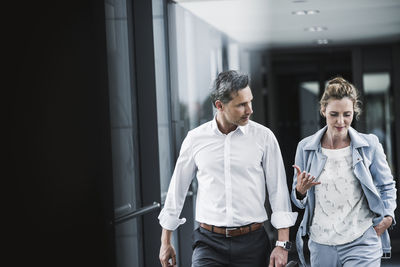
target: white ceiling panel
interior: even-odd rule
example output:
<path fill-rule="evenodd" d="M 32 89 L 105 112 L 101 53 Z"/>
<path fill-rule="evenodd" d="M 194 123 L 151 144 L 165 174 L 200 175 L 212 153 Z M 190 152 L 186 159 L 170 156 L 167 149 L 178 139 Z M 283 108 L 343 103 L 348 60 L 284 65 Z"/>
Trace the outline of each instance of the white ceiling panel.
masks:
<path fill-rule="evenodd" d="M 400 0 L 311 0 L 305 1 L 297 0 L 181 0 L 175 2 L 240 43 L 253 46 L 280 47 L 309 46 L 316 45 L 316 40 L 321 39 L 329 40 L 328 46 L 333 45 L 385 42 L 396 40 L 400 40 Z M 318 10 L 318 14 L 310 15 L 293 15 L 293 11 Z M 309 32 L 304 29 L 313 26 L 325 27 L 326 31 L 316 32 Z"/>

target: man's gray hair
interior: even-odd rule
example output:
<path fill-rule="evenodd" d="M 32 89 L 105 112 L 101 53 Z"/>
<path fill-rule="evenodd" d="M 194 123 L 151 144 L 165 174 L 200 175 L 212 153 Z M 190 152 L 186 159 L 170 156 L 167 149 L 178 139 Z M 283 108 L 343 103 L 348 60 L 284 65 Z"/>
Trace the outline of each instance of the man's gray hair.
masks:
<path fill-rule="evenodd" d="M 222 72 L 218 75 L 214 82 L 211 94 L 210 96 L 213 104 L 215 107 L 215 101 L 219 100 L 225 104 L 232 100 L 232 93 L 236 93 L 240 90 L 246 88 L 249 84 L 250 80 L 247 74 L 241 74 L 234 70 L 227 70 L 229 71 Z"/>

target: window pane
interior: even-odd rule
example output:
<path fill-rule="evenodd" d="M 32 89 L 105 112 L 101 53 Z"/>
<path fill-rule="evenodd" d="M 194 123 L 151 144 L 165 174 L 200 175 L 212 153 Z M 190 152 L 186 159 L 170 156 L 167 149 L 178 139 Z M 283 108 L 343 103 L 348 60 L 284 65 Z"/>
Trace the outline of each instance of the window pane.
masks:
<path fill-rule="evenodd" d="M 113 175 L 114 203 L 115 217 L 124 215 L 136 209 L 140 208 L 135 201 L 138 196 L 136 196 L 135 180 L 137 179 L 135 161 L 136 153 L 137 130 L 136 125 L 132 119 L 136 116 L 133 98 L 135 94 L 131 84 L 131 75 L 135 72 L 131 69 L 129 48 L 130 46 L 129 38 L 126 0 L 105 0 L 106 22 L 107 54 L 110 106 L 112 149 Z M 116 258 L 118 267 L 139 266 L 139 259 L 140 255 L 137 220 L 133 219 L 123 223 L 115 225 L 115 234 Z"/>
<path fill-rule="evenodd" d="M 164 2 L 161 0 L 152 0 L 153 16 L 153 27 L 154 49 L 155 65 L 156 87 L 157 114 L 159 154 L 160 170 L 160 178 L 161 200 L 164 204 L 172 173 L 172 146 L 171 137 L 170 100 L 169 85 L 167 61 L 167 50 L 165 30 Z"/>
<path fill-rule="evenodd" d="M 391 110 L 390 79 L 390 74 L 386 72 L 381 73 L 367 73 L 363 75 L 363 80 L 365 99 L 364 101 L 366 122 L 366 132 L 375 134 L 379 139 L 386 153 L 389 164 L 392 168 L 393 164 L 392 151 L 392 147 L 391 124 L 394 119 Z"/>
<path fill-rule="evenodd" d="M 300 118 L 301 138 L 309 136 L 313 134 L 320 129 L 319 99 L 319 85 L 318 81 L 308 81 L 306 82 L 301 82 L 300 85 L 299 99 L 300 103 L 299 108 L 300 106 Z"/>

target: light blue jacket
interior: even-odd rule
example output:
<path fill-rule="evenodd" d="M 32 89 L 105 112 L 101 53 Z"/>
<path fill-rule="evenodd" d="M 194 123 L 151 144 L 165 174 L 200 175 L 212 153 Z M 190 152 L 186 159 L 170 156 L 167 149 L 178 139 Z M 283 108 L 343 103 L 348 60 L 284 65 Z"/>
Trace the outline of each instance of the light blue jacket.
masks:
<path fill-rule="evenodd" d="M 370 209 L 376 216 L 373 220 L 374 226 L 380 223 L 384 216 L 392 216 L 393 220 L 392 227 L 395 223 L 394 211 L 396 208 L 396 192 L 395 183 L 386 159 L 382 146 L 376 136 L 372 134 L 362 134 L 350 127 L 349 132 L 350 137 L 353 163 L 353 173 L 360 183 L 367 200 Z M 321 140 L 327 128 L 327 125 L 313 135 L 306 138 L 299 142 L 296 153 L 295 162 L 297 166 L 316 177 L 319 177 L 325 165 L 327 157 L 321 153 Z M 304 215 L 296 236 L 296 245 L 300 260 L 303 266 L 305 266 L 305 261 L 303 251 L 303 241 L 302 237 L 308 234 L 314 211 L 315 203 L 314 187 L 309 189 L 305 198 L 301 200 L 297 199 L 296 194 L 297 174 L 295 169 L 291 196 L 292 200 L 297 207 L 301 209 L 305 209 Z M 381 239 L 383 253 L 390 255 L 391 250 L 389 232 L 386 230 Z"/>

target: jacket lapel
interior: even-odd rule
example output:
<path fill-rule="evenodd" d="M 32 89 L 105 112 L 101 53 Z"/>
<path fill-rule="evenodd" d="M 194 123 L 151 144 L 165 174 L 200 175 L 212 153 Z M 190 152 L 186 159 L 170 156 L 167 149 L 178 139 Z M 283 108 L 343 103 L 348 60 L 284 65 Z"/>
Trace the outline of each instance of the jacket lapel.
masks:
<path fill-rule="evenodd" d="M 369 147 L 369 143 L 355 130 L 353 128 L 349 128 L 349 134 L 351 139 L 351 143 L 353 168 L 353 172 L 356 177 L 362 185 L 366 187 L 377 196 L 379 196 L 378 192 L 374 184 L 373 185 L 373 180 L 369 170 L 369 162 L 366 162 L 362 151 L 364 147 Z"/>
<path fill-rule="evenodd" d="M 318 179 L 318 178 L 322 171 L 325 165 L 327 157 L 322 154 L 321 149 L 321 142 L 320 144 L 321 139 L 327 128 L 327 126 L 325 126 L 315 134 L 314 135 L 310 141 L 305 147 L 304 149 L 310 151 L 310 157 L 313 157 L 312 158 L 308 160 L 308 164 L 306 170 L 306 171 L 310 173 Z"/>

